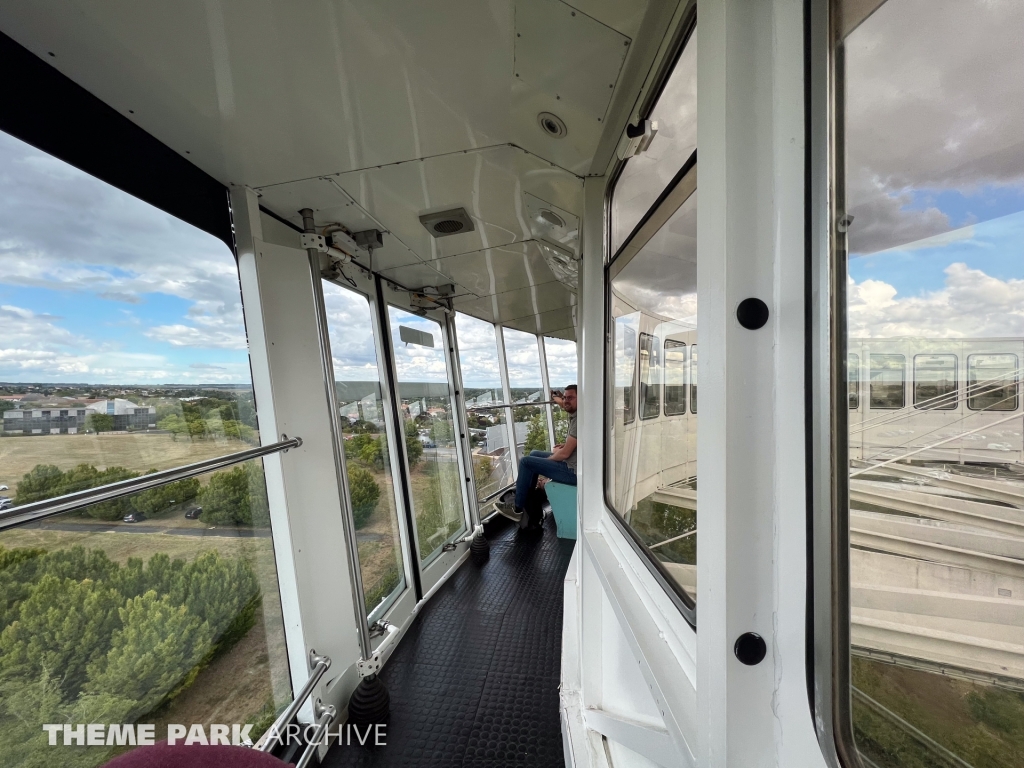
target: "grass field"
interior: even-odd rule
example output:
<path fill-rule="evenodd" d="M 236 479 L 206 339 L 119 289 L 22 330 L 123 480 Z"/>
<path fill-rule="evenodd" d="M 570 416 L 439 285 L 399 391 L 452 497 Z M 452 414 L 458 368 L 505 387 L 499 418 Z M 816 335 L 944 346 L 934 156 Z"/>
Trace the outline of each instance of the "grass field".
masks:
<path fill-rule="evenodd" d="M 142 472 L 152 469 L 166 469 L 236 452 L 253 447 L 241 441 L 227 438 L 213 438 L 193 441 L 180 437 L 176 440 L 168 433 L 128 433 L 117 434 L 42 435 L 0 438 L 0 484 L 8 485 L 10 490 L 3 495 L 15 496 L 18 483 L 24 475 L 40 464 L 52 464 L 65 471 L 83 463 L 92 465 L 101 470 L 116 466 Z"/>

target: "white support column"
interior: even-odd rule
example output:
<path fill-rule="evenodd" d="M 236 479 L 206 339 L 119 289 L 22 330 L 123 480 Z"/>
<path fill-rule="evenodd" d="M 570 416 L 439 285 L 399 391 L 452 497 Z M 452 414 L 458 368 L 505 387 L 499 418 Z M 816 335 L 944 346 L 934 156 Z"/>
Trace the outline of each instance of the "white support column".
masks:
<path fill-rule="evenodd" d="M 265 461 L 278 575 L 280 582 L 293 689 L 297 692 L 309 676 L 308 653 L 311 648 L 332 658 L 332 666 L 314 696 L 343 710 L 357 681 L 353 665 L 359 656 L 355 606 L 346 562 L 341 500 L 333 466 L 333 448 L 323 378 L 307 252 L 263 242 L 257 198 L 251 189 L 234 188 L 231 193 L 244 312 L 262 442 L 272 442 L 284 434 L 303 438 L 303 446 Z M 300 717 L 312 722 L 312 704 L 307 704 Z"/>
<path fill-rule="evenodd" d="M 697 657 L 697 764 L 703 766 L 822 766 L 808 706 L 804 655 L 805 551 L 803 333 L 804 316 L 803 57 L 803 3 L 799 0 L 708 0 L 700 5 L 698 65 L 698 192 L 698 274 L 701 400 L 698 427 L 699 505 Z M 736 319 L 737 304 L 750 296 L 763 300 L 771 310 L 768 322 L 762 329 L 745 330 Z M 734 643 L 745 632 L 756 632 L 767 644 L 767 656 L 756 666 L 744 666 L 734 654 Z"/>

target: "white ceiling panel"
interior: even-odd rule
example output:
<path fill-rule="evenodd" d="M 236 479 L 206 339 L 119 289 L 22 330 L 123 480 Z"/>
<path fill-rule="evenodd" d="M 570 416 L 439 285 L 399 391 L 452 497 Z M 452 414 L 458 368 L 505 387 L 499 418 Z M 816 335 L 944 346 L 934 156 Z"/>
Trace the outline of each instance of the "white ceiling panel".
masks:
<path fill-rule="evenodd" d="M 555 280 L 535 240 L 445 258 L 432 262 L 433 266 L 452 280 L 461 284 L 479 296 L 484 296 L 550 282 Z"/>
<path fill-rule="evenodd" d="M 421 262 L 401 267 L 379 271 L 383 278 L 389 279 L 411 290 L 427 287 L 437 287 L 454 283 L 451 279 L 434 269 L 428 264 Z M 475 299 L 475 295 L 463 286 L 455 283 L 455 295 Z"/>
<path fill-rule="evenodd" d="M 493 322 L 506 323 L 557 309 L 569 307 L 576 303 L 576 296 L 558 281 L 515 290 L 475 299 L 464 298 L 455 302 L 456 309 L 463 309 L 468 313 L 478 317 L 474 309 L 487 313 L 493 318 Z"/>
<path fill-rule="evenodd" d="M 338 175 L 332 179 L 363 208 L 423 259 L 435 259 L 529 239 L 532 235 L 523 195 L 525 191 L 548 203 L 578 216 L 582 206 L 582 180 L 518 148 L 504 146 L 478 151 L 461 153 Z M 474 230 L 435 239 L 420 222 L 420 215 L 463 207 L 474 222 Z"/>
<path fill-rule="evenodd" d="M 575 330 L 573 326 L 572 308 L 566 307 L 504 323 L 505 326 L 531 333 L 562 338 L 575 341 Z"/>

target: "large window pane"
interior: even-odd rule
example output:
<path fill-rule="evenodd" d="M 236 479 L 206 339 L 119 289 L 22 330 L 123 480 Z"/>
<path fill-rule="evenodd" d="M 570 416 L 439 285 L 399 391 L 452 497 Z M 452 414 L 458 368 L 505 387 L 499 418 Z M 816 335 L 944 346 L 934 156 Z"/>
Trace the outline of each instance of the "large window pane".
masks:
<path fill-rule="evenodd" d="M 657 123 L 657 133 L 647 150 L 627 161 L 616 183 L 611 205 L 611 250 L 613 255 L 620 248 L 666 187 L 696 149 L 697 135 L 697 32 L 694 30 L 660 96 L 651 116 L 652 120 Z"/>
<path fill-rule="evenodd" d="M 223 242 L 5 134 L 0 134 L 0 328 L 0 389 L 3 429 L 0 439 L 0 484 L 10 486 L 4 494 L 15 505 L 41 497 L 31 484 L 33 471 L 73 472 L 75 488 L 83 488 L 246 449 L 259 443 L 235 257 Z"/>
<path fill-rule="evenodd" d="M 1024 4 L 971 0 L 889 0 L 881 4 L 843 1 L 841 18 L 848 33 L 836 60 L 845 63 L 835 92 L 845 99 L 834 114 L 845 115 L 836 156 L 846 164 L 837 191 L 837 265 L 846 265 L 848 345 L 860 351 L 869 376 L 869 412 L 849 425 L 850 489 L 851 700 L 854 739 L 865 764 L 885 768 L 940 765 L 1021 765 L 1024 713 L 1024 600 L 1024 536 L 1004 522 L 1018 514 L 1004 505 L 1020 493 L 1024 458 L 1017 390 L 1024 329 L 1020 322 L 1024 268 L 1020 246 L 1024 232 L 1024 57 Z M 914 409 L 903 393 L 910 387 Z"/>
<path fill-rule="evenodd" d="M 957 359 L 955 355 L 915 355 L 914 360 L 914 401 L 915 407 L 944 410 L 957 408 Z"/>
<path fill-rule="evenodd" d="M 371 312 L 368 300 L 362 295 L 324 280 L 323 288 L 341 421 L 347 475 L 357 535 L 360 568 L 367 614 L 384 609 L 389 598 L 400 593 L 405 585 L 403 557 L 395 489 L 384 419 L 380 372 L 373 335 Z"/>
<path fill-rule="evenodd" d="M 550 386 L 555 390 L 563 391 L 566 386 L 577 383 L 578 377 L 578 368 L 577 347 L 574 341 L 544 337 L 543 339 Z M 554 443 L 559 444 L 564 443 L 567 435 L 569 416 L 563 409 L 553 406 Z"/>
<path fill-rule="evenodd" d="M 548 434 L 546 408 L 542 405 L 530 405 L 545 401 L 541 378 L 538 337 L 521 331 L 505 328 L 503 332 L 510 389 L 513 405 L 513 417 L 518 458 L 534 450 L 549 451 L 551 445 Z"/>
<path fill-rule="evenodd" d="M 614 354 L 606 369 L 614 376 L 614 415 L 608 449 L 611 458 L 607 475 L 609 501 L 686 603 L 693 606 L 696 594 L 697 476 L 696 449 L 696 416 L 685 412 L 686 373 L 685 348 L 691 349 L 691 377 L 695 375 L 697 328 L 696 264 L 696 222 L 697 196 L 694 192 L 661 229 L 624 267 L 613 262 L 609 269 L 613 275 L 609 285 Z M 671 407 L 661 410 L 661 354 L 665 349 L 671 360 Z M 695 414 L 696 392 L 692 389 L 689 398 Z"/>
<path fill-rule="evenodd" d="M 292 698 L 262 461 L 254 461 L 85 508 L 0 534 L 0 750 L 5 765 L 49 765 L 61 749 L 60 765 L 97 766 L 132 747 L 51 747 L 42 726 L 47 723 L 153 723 L 156 741 L 166 739 L 168 723 L 203 724 L 208 734 L 212 723 L 253 723 L 250 735 L 255 741 Z M 199 520 L 186 513 L 201 506 Z M 138 522 L 124 522 L 129 514 Z"/>
<path fill-rule="evenodd" d="M 405 440 L 410 472 L 410 482 L 421 560 L 431 559 L 448 540 L 465 529 L 465 518 L 452 403 L 441 328 L 438 323 L 394 307 L 388 307 L 395 358 L 400 407 L 405 423 Z"/>
<path fill-rule="evenodd" d="M 504 402 L 497 350 L 496 333 L 494 325 L 457 312 L 455 319 L 459 353 L 478 500 L 482 502 L 513 483 L 512 461 L 515 453 L 509 449 L 505 408 L 491 406 Z"/>
<path fill-rule="evenodd" d="M 1017 355 L 1003 354 L 1001 355 L 969 355 L 968 360 L 968 407 L 973 410 L 1014 411 L 1017 407 L 1017 384 L 1019 376 Z"/>

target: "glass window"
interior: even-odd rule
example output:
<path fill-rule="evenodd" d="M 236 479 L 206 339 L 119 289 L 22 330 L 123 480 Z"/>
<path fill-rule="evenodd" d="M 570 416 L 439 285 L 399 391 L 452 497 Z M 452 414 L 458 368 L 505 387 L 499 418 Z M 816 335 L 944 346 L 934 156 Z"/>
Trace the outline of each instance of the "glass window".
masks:
<path fill-rule="evenodd" d="M 1024 75 L 1024 4 L 977 0 L 888 0 L 882 3 L 842 0 L 839 16 L 843 24 L 834 115 L 845 119 L 837 126 L 835 201 L 836 266 L 845 270 L 847 340 L 869 356 L 870 408 L 902 408 L 904 356 L 914 361 L 914 408 L 870 418 L 872 451 L 858 429 L 832 439 L 851 441 L 851 458 L 864 449 L 865 461 L 851 461 L 848 550 L 850 657 L 839 658 L 832 672 L 850 689 L 834 694 L 852 721 L 834 730 L 851 732 L 863 766 L 1020 765 L 1024 711 L 1021 641 L 1024 633 L 1022 573 L 993 567 L 995 557 L 1024 560 L 1024 538 L 1002 539 L 1006 492 L 1017 494 L 1024 474 L 1024 448 L 1016 392 L 1021 345 L 1022 228 L 1024 224 Z M 965 491 L 970 498 L 970 521 L 951 512 Z M 968 408 L 956 408 L 960 375 Z M 1006 541 L 997 553 L 988 542 Z"/>
<path fill-rule="evenodd" d="M 547 425 L 547 414 L 545 405 L 530 405 L 544 402 L 544 394 L 541 378 L 538 336 L 504 327 L 503 334 L 510 390 L 513 404 L 513 418 L 518 458 L 534 450 L 549 451 L 551 447 Z"/>
<path fill-rule="evenodd" d="M 462 487 L 453 417 L 453 408 L 440 324 L 428 318 L 423 318 L 392 306 L 389 311 L 401 412 L 405 421 L 405 441 L 410 473 L 410 483 L 421 561 L 433 558 L 445 543 L 465 528 Z"/>
<path fill-rule="evenodd" d="M 170 723 L 199 723 L 209 733 L 211 723 L 253 723 L 253 741 L 270 725 L 278 709 L 291 702 L 291 689 L 262 460 L 258 459 L 59 515 L 32 525 L 0 532 L 0 662 L 0 745 L 7 765 L 45 765 L 53 758 L 43 723 L 153 723 L 159 740 Z M 125 749 L 92 745 L 75 753 L 74 766 L 100 766 Z M 188 511 L 202 508 L 202 517 L 191 518 Z"/>
<path fill-rule="evenodd" d="M 323 290 L 341 421 L 341 426 L 351 504 L 357 533 L 360 568 L 367 614 L 385 611 L 390 598 L 400 594 L 405 585 L 405 573 L 395 488 L 387 440 L 379 365 L 373 335 L 373 324 L 369 303 L 365 296 L 324 280 Z"/>
<path fill-rule="evenodd" d="M 577 366 L 577 347 L 575 341 L 543 337 L 549 382 L 553 389 L 563 390 L 570 384 L 576 384 L 578 379 Z M 553 407 L 554 440 L 556 444 L 564 443 L 567 435 L 569 416 L 565 411 L 557 407 Z"/>
<path fill-rule="evenodd" d="M 655 338 L 649 334 L 640 333 L 640 385 L 641 419 L 648 419 L 657 417 L 660 413 L 660 346 Z"/>
<path fill-rule="evenodd" d="M 691 413 L 696 414 L 697 410 L 698 354 L 697 345 L 695 344 L 691 346 L 690 355 L 690 409 Z"/>
<path fill-rule="evenodd" d="M 609 296 L 614 343 L 608 370 L 614 372 L 615 415 L 609 436 L 607 478 L 609 502 L 644 553 L 686 606 L 693 607 L 696 594 L 697 480 L 696 447 L 696 417 L 666 419 L 660 414 L 661 350 L 666 345 L 666 358 L 671 360 L 672 406 L 682 414 L 685 373 L 680 380 L 680 365 L 685 370 L 684 344 L 691 346 L 694 365 L 697 330 L 696 257 L 696 221 L 697 195 L 693 192 L 672 215 L 668 221 L 636 255 L 623 264 L 621 258 L 609 264 Z M 642 418 L 629 423 L 625 411 L 636 362 L 635 349 L 639 359 L 639 404 Z"/>
<path fill-rule="evenodd" d="M 650 116 L 657 125 L 657 133 L 645 152 L 628 159 L 616 182 L 611 204 L 611 253 L 615 254 L 626 241 L 631 233 L 696 149 L 697 137 L 697 34 L 695 29 L 686 44 Z"/>
<path fill-rule="evenodd" d="M 665 415 L 678 415 L 686 412 L 686 345 L 682 342 L 666 339 L 664 345 L 664 407 Z"/>
<path fill-rule="evenodd" d="M 957 359 L 955 355 L 914 355 L 914 407 L 925 409 L 946 410 L 954 409 L 958 406 L 957 391 Z"/>
<path fill-rule="evenodd" d="M 847 372 L 849 407 L 850 410 L 857 410 L 860 406 L 860 356 L 851 352 L 848 356 Z"/>
<path fill-rule="evenodd" d="M 75 473 L 75 488 L 101 485 L 155 469 L 165 469 L 247 449 L 260 444 L 235 257 L 222 241 L 9 136 L 0 132 L 0 193 L 4 202 L 0 225 L 3 259 L 0 276 L 0 408 L 2 416 L 0 483 L 9 486 L 12 505 L 27 501 L 23 480 L 40 467 Z"/>
<path fill-rule="evenodd" d="M 478 501 L 482 503 L 513 483 L 512 460 L 515 453 L 509 449 L 506 408 L 493 406 L 504 402 L 497 348 L 495 327 L 491 324 L 457 312 L 455 319 L 470 442 L 473 460 Z"/>
<path fill-rule="evenodd" d="M 899 409 L 905 406 L 905 359 L 904 355 L 882 354 L 870 354 L 870 381 L 869 385 L 870 403 L 870 409 Z"/>
<path fill-rule="evenodd" d="M 968 407 L 973 410 L 1012 411 L 1017 410 L 1017 382 L 1019 378 L 1017 355 L 1008 354 L 977 354 L 968 356 Z"/>

